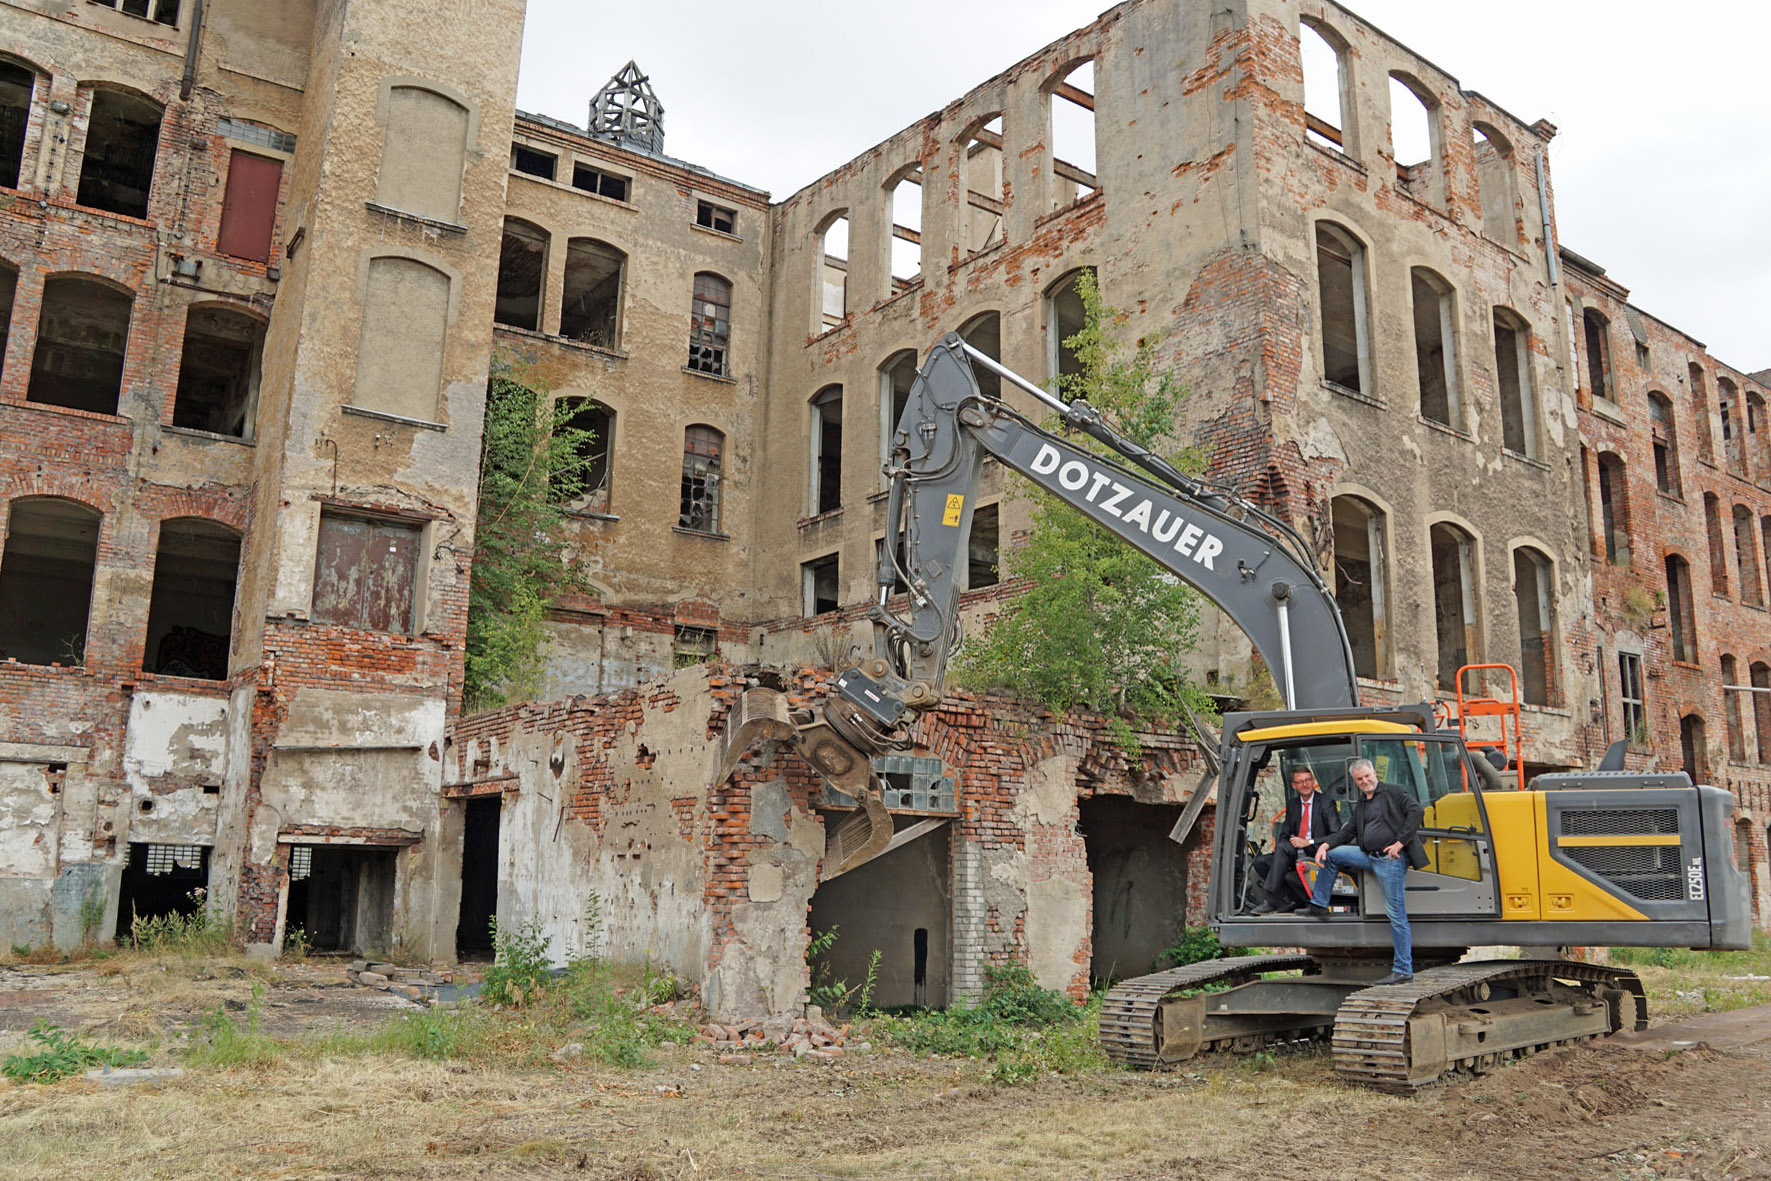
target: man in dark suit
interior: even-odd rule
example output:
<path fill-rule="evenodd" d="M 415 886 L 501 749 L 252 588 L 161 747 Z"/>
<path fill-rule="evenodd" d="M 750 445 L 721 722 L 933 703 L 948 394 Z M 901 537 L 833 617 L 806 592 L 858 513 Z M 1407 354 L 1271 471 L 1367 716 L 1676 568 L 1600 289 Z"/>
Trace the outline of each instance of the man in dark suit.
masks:
<path fill-rule="evenodd" d="M 1328 904 L 1333 883 L 1341 869 L 1370 870 L 1378 880 L 1390 924 L 1393 944 L 1392 974 L 1375 982 L 1379 985 L 1399 984 L 1412 980 L 1412 943 L 1405 902 L 1404 883 L 1408 868 L 1424 868 L 1429 862 L 1418 834 L 1424 810 L 1415 795 L 1400 785 L 1379 781 L 1372 761 L 1359 757 L 1348 764 L 1349 773 L 1360 794 L 1346 823 L 1318 847 L 1314 860 L 1327 868 L 1317 876 L 1309 907 L 1312 917 L 1329 918 Z"/>
<path fill-rule="evenodd" d="M 1267 914 L 1279 909 L 1298 909 L 1307 903 L 1303 888 L 1295 872 L 1296 862 L 1340 828 L 1340 819 L 1333 802 L 1319 792 L 1316 778 L 1309 767 L 1299 765 L 1290 770 L 1290 780 L 1293 793 L 1287 800 L 1285 816 L 1279 828 L 1273 851 L 1255 860 L 1256 870 L 1264 874 L 1265 899 L 1252 909 L 1254 914 Z"/>

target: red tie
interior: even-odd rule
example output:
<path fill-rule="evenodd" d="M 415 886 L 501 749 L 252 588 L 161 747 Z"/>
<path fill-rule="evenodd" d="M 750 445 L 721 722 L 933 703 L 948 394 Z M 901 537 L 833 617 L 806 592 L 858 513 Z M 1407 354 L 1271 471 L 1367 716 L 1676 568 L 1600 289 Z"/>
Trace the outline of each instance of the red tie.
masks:
<path fill-rule="evenodd" d="M 1307 799 L 1302 802 L 1302 814 L 1299 835 L 1303 836 L 1308 840 L 1311 835 L 1310 815 L 1311 801 Z"/>

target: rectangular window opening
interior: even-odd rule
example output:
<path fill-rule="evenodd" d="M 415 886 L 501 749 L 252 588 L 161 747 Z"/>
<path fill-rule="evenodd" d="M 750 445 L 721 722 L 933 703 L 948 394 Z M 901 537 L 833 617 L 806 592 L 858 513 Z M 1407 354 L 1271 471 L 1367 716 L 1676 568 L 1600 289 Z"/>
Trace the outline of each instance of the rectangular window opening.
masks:
<path fill-rule="evenodd" d="M 511 169 L 515 171 L 550 181 L 555 180 L 558 160 L 556 156 L 533 149 L 520 144 L 513 144 L 512 151 Z"/>
<path fill-rule="evenodd" d="M 572 186 L 623 203 L 627 202 L 630 182 L 628 178 L 604 171 L 581 162 L 574 162 Z"/>
<path fill-rule="evenodd" d="M 736 211 L 702 200 L 697 203 L 696 225 L 728 234 L 735 234 Z"/>

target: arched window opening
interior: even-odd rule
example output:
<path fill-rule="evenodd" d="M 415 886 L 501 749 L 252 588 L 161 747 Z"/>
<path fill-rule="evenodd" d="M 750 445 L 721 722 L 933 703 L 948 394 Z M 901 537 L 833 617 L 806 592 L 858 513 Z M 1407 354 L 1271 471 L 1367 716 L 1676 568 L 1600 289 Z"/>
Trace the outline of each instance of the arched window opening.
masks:
<path fill-rule="evenodd" d="M 1707 394 L 1704 372 L 1698 364 L 1691 362 L 1688 366 L 1689 384 L 1693 415 L 1697 430 L 1697 446 L 1699 459 L 1713 462 L 1714 456 L 1710 415 L 1711 409 Z"/>
<path fill-rule="evenodd" d="M 1551 705 L 1558 698 L 1555 655 L 1555 594 L 1553 565 L 1544 554 L 1526 547 L 1519 547 L 1514 554 L 1514 587 L 1520 636 L 1520 671 L 1523 700 L 1528 704 Z"/>
<path fill-rule="evenodd" d="M 1440 276 L 1425 268 L 1411 268 L 1411 284 L 1417 379 L 1420 398 L 1420 414 L 1429 419 L 1457 429 L 1463 429 L 1456 369 L 1454 308 L 1451 288 Z"/>
<path fill-rule="evenodd" d="M 723 434 L 711 426 L 699 424 L 687 427 L 685 434 L 680 506 L 678 526 L 691 531 L 714 534 L 720 533 L 721 472 L 724 438 Z"/>
<path fill-rule="evenodd" d="M 1764 596 L 1760 575 L 1760 565 L 1754 516 L 1751 509 L 1743 505 L 1735 505 L 1732 511 L 1736 559 L 1741 601 L 1749 605 L 1764 606 Z"/>
<path fill-rule="evenodd" d="M 966 343 L 992 359 L 1001 362 L 1000 314 L 996 312 L 986 312 L 974 317 L 961 326 L 959 334 Z M 974 371 L 981 394 L 991 397 L 1001 397 L 1001 378 L 995 373 L 976 366 Z"/>
<path fill-rule="evenodd" d="M 494 319 L 496 323 L 538 332 L 541 327 L 541 311 L 550 237 L 546 231 L 522 221 L 508 217 L 504 223 L 497 280 Z"/>
<path fill-rule="evenodd" d="M 821 329 L 826 330 L 839 326 L 844 322 L 849 312 L 848 296 L 849 222 L 845 213 L 829 221 L 820 232 L 818 244 Z"/>
<path fill-rule="evenodd" d="M 1746 455 L 1743 467 L 1762 484 L 1771 481 L 1771 456 L 1767 452 L 1767 447 L 1771 440 L 1771 425 L 1766 422 L 1766 406 L 1763 397 L 1756 391 L 1748 390 L 1745 395 L 1747 438 Z"/>
<path fill-rule="evenodd" d="M 18 188 L 35 79 L 33 72 L 12 62 L 0 61 L 0 186 Z"/>
<path fill-rule="evenodd" d="M 1429 531 L 1433 577 L 1435 627 L 1437 640 L 1437 684 L 1441 690 L 1455 690 L 1458 668 L 1477 661 L 1478 650 L 1474 540 L 1452 524 L 1433 525 Z"/>
<path fill-rule="evenodd" d="M 1383 512 L 1354 496 L 1339 496 L 1332 501 L 1333 555 L 1333 596 L 1340 609 L 1351 647 L 1357 676 L 1383 679 L 1390 668 L 1385 520 Z"/>
<path fill-rule="evenodd" d="M 842 468 L 843 392 L 840 384 L 823 388 L 811 401 L 811 511 L 814 515 L 838 510 L 842 505 Z"/>
<path fill-rule="evenodd" d="M 1712 594 L 1722 596 L 1728 595 L 1728 575 L 1725 545 L 1719 498 L 1715 493 L 1706 493 L 1704 497 L 1705 518 L 1712 586 Z"/>
<path fill-rule="evenodd" d="M 1357 393 L 1373 394 L 1369 379 L 1369 336 L 1365 273 L 1365 250 L 1362 242 L 1340 227 L 1318 222 L 1316 233 L 1323 380 Z"/>
<path fill-rule="evenodd" d="M 964 194 L 961 211 L 960 244 L 963 256 L 968 258 L 1004 242 L 1003 219 L 1005 207 L 1003 141 L 1003 117 L 998 112 L 981 123 L 965 139 L 960 161 L 962 187 Z"/>
<path fill-rule="evenodd" d="M 890 486 L 883 469 L 890 462 L 895 435 L 908 403 L 909 394 L 917 374 L 917 353 L 913 350 L 905 350 L 891 357 L 879 370 L 879 441 L 878 456 L 881 468 L 879 483 L 881 489 Z"/>
<path fill-rule="evenodd" d="M 1761 662 L 1754 662 L 1749 669 L 1750 685 L 1755 691 L 1750 695 L 1753 713 L 1757 760 L 1761 764 L 1771 763 L 1771 665 Z"/>
<path fill-rule="evenodd" d="M 1741 408 L 1735 383 L 1725 376 L 1718 376 L 1718 399 L 1725 461 L 1728 471 L 1744 476 L 1746 471 L 1745 450 L 1741 420 Z"/>
<path fill-rule="evenodd" d="M 997 504 L 978 506 L 973 515 L 967 542 L 967 572 L 965 586 L 969 591 L 997 585 L 1000 580 L 999 561 L 999 512 Z"/>
<path fill-rule="evenodd" d="M 26 664 L 80 666 L 84 661 L 101 513 L 77 502 L 53 497 L 31 497 L 11 502 L 3 553 L 0 557 L 0 659 L 10 658 Z"/>
<path fill-rule="evenodd" d="M 609 514 L 611 499 L 611 458 L 616 415 L 609 407 L 591 399 L 565 399 L 570 413 L 563 426 L 588 433 L 579 440 L 576 448 L 578 456 L 584 461 L 581 483 L 573 494 L 558 499 L 568 510 L 597 514 Z"/>
<path fill-rule="evenodd" d="M 1303 76 L 1306 137 L 1312 141 L 1352 155 L 1352 148 L 1347 142 L 1346 60 L 1344 52 L 1325 32 L 1306 20 L 1300 23 L 1300 50 Z"/>
<path fill-rule="evenodd" d="M 695 275 L 692 301 L 688 369 L 721 377 L 728 376 L 728 358 L 730 330 L 731 284 L 717 275 L 703 271 Z"/>
<path fill-rule="evenodd" d="M 1391 114 L 1391 143 L 1394 155 L 1398 189 L 1417 199 L 1429 202 L 1437 202 L 1439 165 L 1438 103 L 1422 84 L 1404 75 L 1393 73 L 1388 77 Z"/>
<path fill-rule="evenodd" d="M 1651 391 L 1648 396 L 1650 412 L 1650 423 L 1657 490 L 1677 497 L 1681 491 L 1680 466 L 1677 435 L 1672 402 L 1663 392 Z"/>
<path fill-rule="evenodd" d="M 1086 313 L 1078 282 L 1085 271 L 1092 273 L 1093 268 L 1081 268 L 1064 276 L 1049 289 L 1046 302 L 1047 352 L 1048 370 L 1057 380 L 1059 393 L 1068 398 L 1080 395 L 1084 390 L 1072 388 L 1083 368 L 1074 346 L 1066 343 L 1084 328 Z"/>
<path fill-rule="evenodd" d="M 922 211 L 922 170 L 920 165 L 903 174 L 891 188 L 889 201 L 890 219 L 890 270 L 893 295 L 906 291 L 922 280 L 922 256 L 921 233 Z"/>
<path fill-rule="evenodd" d="M 560 327 L 560 335 L 575 341 L 611 350 L 618 348 L 622 284 L 626 257 L 623 252 L 601 241 L 581 238 L 569 240 L 565 264 Z"/>
<path fill-rule="evenodd" d="M 257 318 L 229 308 L 198 305 L 188 312 L 173 412 L 173 426 L 242 438 L 253 437 L 265 325 Z"/>
<path fill-rule="evenodd" d="M 1694 713 L 1682 717 L 1680 723 L 1681 747 L 1681 767 L 1694 783 L 1702 784 L 1709 781 L 1706 729 L 1702 717 Z"/>
<path fill-rule="evenodd" d="M 197 518 L 181 518 L 162 521 L 149 608 L 143 668 L 148 673 L 213 680 L 227 679 L 241 539 L 237 531 L 219 523 Z"/>
<path fill-rule="evenodd" d="M 1612 375 L 1609 321 L 1595 309 L 1589 308 L 1583 311 L 1582 318 L 1586 360 L 1592 397 L 1599 400 L 1615 401 L 1615 391 Z"/>
<path fill-rule="evenodd" d="M 65 275 L 48 278 L 44 285 L 27 401 L 106 414 L 117 413 L 133 300 L 129 293 L 81 276 Z"/>
<path fill-rule="evenodd" d="M 1484 234 L 1494 241 L 1509 245 L 1515 244 L 1519 238 L 1514 156 L 1511 144 L 1498 130 L 1487 124 L 1472 124 Z"/>
<path fill-rule="evenodd" d="M 10 329 L 10 323 L 16 291 L 17 269 L 0 261 L 0 365 L 3 365 Z"/>
<path fill-rule="evenodd" d="M 1052 160 L 1050 209 L 1061 209 L 1091 196 L 1099 190 L 1096 163 L 1095 99 L 1094 63 L 1091 59 L 1077 65 L 1061 80 L 1054 84 L 1049 96 L 1049 123 Z"/>
<path fill-rule="evenodd" d="M 1524 321 L 1509 309 L 1495 308 L 1493 317 L 1495 368 L 1502 420 L 1503 446 L 1514 453 L 1535 459 L 1539 456 L 1538 420 L 1530 360 L 1530 332 Z"/>
<path fill-rule="evenodd" d="M 1720 664 L 1723 687 L 1723 695 L 1726 743 L 1730 761 L 1737 764 L 1746 762 L 1745 737 L 1740 704 L 1741 691 L 1727 687 L 1739 684 L 1737 660 L 1732 654 L 1723 654 L 1720 658 Z"/>
<path fill-rule="evenodd" d="M 1692 664 L 1697 663 L 1696 632 L 1692 593 L 1688 565 L 1683 558 L 1675 554 L 1665 558 L 1665 572 L 1669 630 L 1673 661 Z"/>
<path fill-rule="evenodd" d="M 79 205 L 136 218 L 146 218 L 163 109 L 155 102 L 126 92 L 98 89 L 92 92 L 91 114 L 84 147 L 76 200 Z"/>
<path fill-rule="evenodd" d="M 1605 559 L 1613 565 L 1626 566 L 1630 564 L 1629 517 L 1628 491 L 1623 459 L 1614 453 L 1606 452 L 1600 454 L 1598 461 L 1599 494 L 1601 537 Z"/>

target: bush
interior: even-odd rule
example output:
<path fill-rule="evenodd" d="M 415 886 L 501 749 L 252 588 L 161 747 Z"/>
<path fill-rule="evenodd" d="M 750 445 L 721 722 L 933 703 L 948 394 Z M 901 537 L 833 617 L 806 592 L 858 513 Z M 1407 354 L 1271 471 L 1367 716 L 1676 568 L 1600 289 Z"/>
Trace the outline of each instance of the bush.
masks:
<path fill-rule="evenodd" d="M 53 1083 L 90 1068 L 131 1066 L 147 1061 L 146 1051 L 94 1045 L 85 1042 L 58 1026 L 39 1020 L 29 1032 L 27 1038 L 43 1048 L 34 1054 L 12 1054 L 0 1064 L 0 1074 L 15 1083 Z"/>
<path fill-rule="evenodd" d="M 130 942 L 138 950 L 155 953 L 168 953 L 186 956 L 217 956 L 232 951 L 233 934 L 231 922 L 212 916 L 208 906 L 205 891 L 201 887 L 190 892 L 189 899 L 194 908 L 190 914 L 171 913 L 159 916 L 133 916 L 130 931 Z"/>
<path fill-rule="evenodd" d="M 1185 929 L 1179 942 L 1165 950 L 1160 957 L 1160 964 L 1165 967 L 1177 967 L 1223 957 L 1227 952 L 1214 930 L 1206 926 L 1192 926 Z"/>
<path fill-rule="evenodd" d="M 1024 1083 L 1043 1071 L 1066 1073 L 1102 1066 L 1104 1058 L 1097 1044 L 1099 995 L 1080 1007 L 1055 991 L 1038 986 L 1026 964 L 1014 963 L 986 968 L 986 988 L 978 1006 L 926 1011 L 882 1021 L 880 1036 L 912 1052 L 944 1056 L 995 1059 L 991 1080 L 1003 1084 Z"/>
<path fill-rule="evenodd" d="M 526 1004 L 545 986 L 551 975 L 551 963 L 548 938 L 542 931 L 539 918 L 507 930 L 501 928 L 495 918 L 490 922 L 495 951 L 495 963 L 485 972 L 480 995 L 487 1003 L 516 1007 Z"/>

